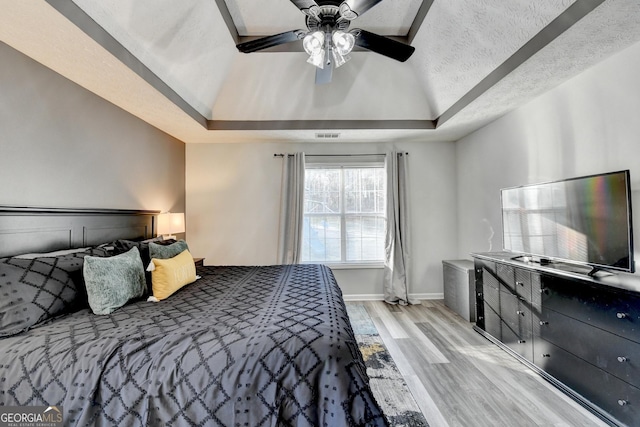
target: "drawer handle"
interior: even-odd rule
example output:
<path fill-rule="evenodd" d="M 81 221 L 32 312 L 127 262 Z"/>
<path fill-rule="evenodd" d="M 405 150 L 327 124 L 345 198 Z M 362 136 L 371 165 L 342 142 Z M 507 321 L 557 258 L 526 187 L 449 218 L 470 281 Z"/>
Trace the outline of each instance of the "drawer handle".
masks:
<path fill-rule="evenodd" d="M 515 283 L 517 284 L 515 285 L 524 286 L 524 283 L 520 281 L 516 281 Z"/>
<path fill-rule="evenodd" d="M 541 326 L 548 325 L 548 321 L 540 321 L 539 324 Z"/>
<path fill-rule="evenodd" d="M 626 400 L 624 400 L 620 399 L 619 401 L 618 399 L 618 403 L 620 406 L 624 406 L 629 404 L 630 403 Z"/>
<path fill-rule="evenodd" d="M 541 356 L 544 358 L 550 358 L 550 354 L 542 354 Z"/>
<path fill-rule="evenodd" d="M 520 315 L 525 316 L 525 315 L 524 311 L 519 310 L 515 312 L 517 313 L 516 314 Z"/>
<path fill-rule="evenodd" d="M 618 356 L 620 357 L 617 357 L 618 362 L 623 363 L 623 362 L 627 362 L 628 360 L 627 358 L 623 356 Z"/>
<path fill-rule="evenodd" d="M 518 343 L 522 344 L 527 342 L 524 340 L 518 340 Z"/>
<path fill-rule="evenodd" d="M 618 312 L 616 315 L 617 318 L 620 319 L 624 319 L 628 317 L 628 315 L 627 314 L 622 312 Z"/>
<path fill-rule="evenodd" d="M 538 291 L 542 294 L 548 294 L 548 290 L 544 288 L 543 288 Z"/>

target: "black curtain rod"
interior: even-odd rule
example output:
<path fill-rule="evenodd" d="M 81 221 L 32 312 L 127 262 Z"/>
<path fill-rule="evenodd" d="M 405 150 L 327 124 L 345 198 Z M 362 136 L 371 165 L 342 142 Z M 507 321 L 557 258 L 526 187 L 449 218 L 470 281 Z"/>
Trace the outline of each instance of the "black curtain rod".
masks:
<path fill-rule="evenodd" d="M 369 153 L 367 154 L 315 154 L 317 155 L 309 154 L 305 154 L 305 157 L 344 157 L 359 156 L 357 157 L 366 156 L 386 156 L 386 154 L 373 154 Z M 274 157 L 283 157 L 286 155 L 280 152 L 279 154 L 274 154 Z M 409 152 L 398 152 L 397 155 L 409 155 Z M 293 156 L 293 154 L 286 154 L 288 156 Z"/>

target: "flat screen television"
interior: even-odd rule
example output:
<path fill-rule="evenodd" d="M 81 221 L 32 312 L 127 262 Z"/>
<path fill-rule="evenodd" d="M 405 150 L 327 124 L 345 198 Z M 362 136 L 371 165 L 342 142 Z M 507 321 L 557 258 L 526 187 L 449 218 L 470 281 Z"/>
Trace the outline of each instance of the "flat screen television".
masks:
<path fill-rule="evenodd" d="M 540 262 L 557 261 L 587 265 L 593 268 L 590 274 L 600 269 L 609 269 L 634 272 L 630 182 L 629 170 L 503 189 L 501 193 L 503 232 L 503 248 L 507 251 L 519 253 L 523 256 L 539 257 Z"/>

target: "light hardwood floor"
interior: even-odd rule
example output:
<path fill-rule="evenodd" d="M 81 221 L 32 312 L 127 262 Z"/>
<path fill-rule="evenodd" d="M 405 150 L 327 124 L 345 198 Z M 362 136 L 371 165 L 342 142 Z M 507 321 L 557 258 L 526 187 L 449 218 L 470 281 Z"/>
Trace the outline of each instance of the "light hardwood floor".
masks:
<path fill-rule="evenodd" d="M 472 329 L 473 324 L 466 321 L 444 305 L 444 301 L 425 301 L 420 305 L 406 306 L 392 306 L 379 301 L 350 301 L 346 304 L 363 304 L 373 320 L 383 340 L 431 427 L 452 426 L 522 427 L 531 426 L 605 426 L 607 425 L 504 351 L 481 336 Z"/>

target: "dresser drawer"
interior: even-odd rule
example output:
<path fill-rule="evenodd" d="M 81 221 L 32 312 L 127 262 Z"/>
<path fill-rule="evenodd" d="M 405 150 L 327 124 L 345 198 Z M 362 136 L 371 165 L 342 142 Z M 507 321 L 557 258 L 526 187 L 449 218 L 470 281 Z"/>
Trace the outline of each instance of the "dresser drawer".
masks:
<path fill-rule="evenodd" d="M 486 283 L 486 280 L 483 286 L 483 297 L 484 303 L 492 308 L 496 313 L 500 313 L 500 292 L 499 288 L 492 286 L 492 283 Z"/>
<path fill-rule="evenodd" d="M 560 279 L 549 276 L 544 276 L 541 293 L 541 304 L 544 310 L 550 309 L 640 343 L 640 298 L 625 292 L 565 279 Z"/>
<path fill-rule="evenodd" d="M 501 341 L 513 350 L 528 360 L 532 362 L 533 350 L 532 341 L 531 312 L 525 301 L 521 300 L 521 297 L 504 292 L 501 292 L 500 297 L 501 319 L 502 317 L 501 330 Z"/>
<path fill-rule="evenodd" d="M 532 286 L 534 282 L 539 286 L 539 276 L 536 274 L 523 269 L 515 269 L 515 286 L 517 295 L 522 299 L 526 301 L 531 302 L 532 298 Z"/>
<path fill-rule="evenodd" d="M 623 424 L 631 426 L 637 426 L 640 419 L 640 388 L 634 387 L 612 375 L 569 353 L 543 339 L 536 337 L 534 341 L 534 363 L 542 369 L 612 416 Z"/>
<path fill-rule="evenodd" d="M 539 336 L 602 369 L 635 386 L 640 388 L 640 344 L 592 326 L 550 310 L 545 310 L 540 314 Z"/>
<path fill-rule="evenodd" d="M 500 314 L 503 320 L 517 330 L 521 334 L 527 334 L 531 335 L 532 327 L 532 317 L 530 305 L 527 301 L 522 300 L 519 296 L 504 293 L 500 293 Z"/>
<path fill-rule="evenodd" d="M 500 317 L 498 313 L 495 308 L 489 305 L 485 301 L 484 306 L 484 330 L 495 338 L 499 340 L 501 339 L 501 322 Z"/>
<path fill-rule="evenodd" d="M 515 283 L 515 270 L 513 266 L 497 263 L 496 268 L 496 273 L 498 277 L 501 287 L 505 287 L 509 289 L 511 293 L 516 294 Z"/>
<path fill-rule="evenodd" d="M 502 290 L 518 296 L 528 301 L 531 301 L 532 275 L 529 271 L 522 269 L 518 269 L 511 266 L 498 263 L 496 267 L 496 273 Z"/>
<path fill-rule="evenodd" d="M 512 350 L 530 362 L 533 362 L 533 341 L 531 337 L 529 337 L 527 333 L 524 334 L 516 328 L 502 321 L 501 326 L 501 334 L 502 336 L 501 341 Z"/>

